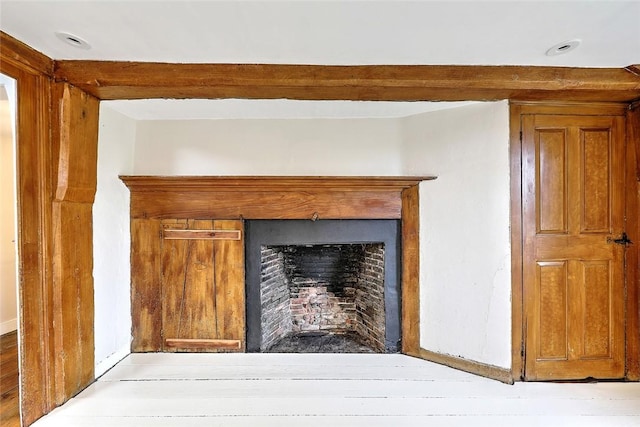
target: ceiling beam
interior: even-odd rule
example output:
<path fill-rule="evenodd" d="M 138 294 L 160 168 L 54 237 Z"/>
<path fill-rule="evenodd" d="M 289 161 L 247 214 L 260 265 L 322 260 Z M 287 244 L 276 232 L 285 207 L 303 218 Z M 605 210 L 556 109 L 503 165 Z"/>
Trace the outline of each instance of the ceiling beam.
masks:
<path fill-rule="evenodd" d="M 640 97 L 640 77 L 630 70 L 619 68 L 577 68 L 510 66 L 432 66 L 392 65 L 342 66 L 243 64 L 187 64 L 64 60 L 55 62 L 54 76 L 58 80 L 71 83 L 101 100 L 163 98 L 185 99 L 190 98 L 216 99 L 221 98 L 327 100 L 445 101 L 488 100 L 508 99 L 532 101 L 542 100 L 583 101 L 628 101 Z"/>
<path fill-rule="evenodd" d="M 50 58 L 32 48 L 20 41 L 1 31 L 0 32 L 0 60 L 3 61 L 17 63 L 27 67 L 36 72 L 51 76 L 53 75 L 54 61 Z"/>

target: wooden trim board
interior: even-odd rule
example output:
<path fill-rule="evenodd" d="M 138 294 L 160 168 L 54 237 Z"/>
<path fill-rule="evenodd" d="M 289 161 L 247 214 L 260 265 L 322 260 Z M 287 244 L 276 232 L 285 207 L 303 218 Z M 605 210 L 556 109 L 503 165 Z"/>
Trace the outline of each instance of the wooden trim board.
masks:
<path fill-rule="evenodd" d="M 238 350 L 242 350 L 242 342 L 239 340 L 217 339 L 176 339 L 168 338 L 164 340 L 167 347 L 181 349 L 217 349 Z"/>
<path fill-rule="evenodd" d="M 189 230 L 163 229 L 163 238 L 169 240 L 241 240 L 241 230 Z"/>
<path fill-rule="evenodd" d="M 439 353 L 420 348 L 419 357 L 426 360 L 480 376 L 496 380 L 508 384 L 513 384 L 514 380 L 511 372 L 509 369 L 466 359 L 461 357 L 444 354 Z"/>

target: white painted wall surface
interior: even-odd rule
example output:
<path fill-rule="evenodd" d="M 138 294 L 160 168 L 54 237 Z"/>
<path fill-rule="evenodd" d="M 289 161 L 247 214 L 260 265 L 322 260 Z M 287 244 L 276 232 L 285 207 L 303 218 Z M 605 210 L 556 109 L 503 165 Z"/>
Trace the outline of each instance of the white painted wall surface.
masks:
<path fill-rule="evenodd" d="M 95 352 L 96 376 L 101 375 L 130 352 L 131 330 L 130 297 L 130 256 L 129 191 L 117 176 L 121 174 L 131 174 L 133 169 L 133 156 L 136 133 L 136 122 L 106 107 L 101 104 L 98 149 L 97 191 L 93 211 L 94 278 L 95 318 Z"/>
<path fill-rule="evenodd" d="M 438 180 L 422 183 L 420 190 L 421 216 L 421 346 L 426 349 L 510 369 L 511 359 L 510 249 L 509 212 L 509 127 L 508 104 L 504 102 L 480 104 L 404 118 L 405 154 L 404 173 L 409 174 L 432 174 L 438 176 Z"/>
<path fill-rule="evenodd" d="M 146 175 L 439 175 L 438 180 L 421 184 L 421 346 L 430 350 L 507 368 L 510 364 L 510 281 L 508 107 L 506 102 L 473 105 L 423 114 L 402 119 L 345 119 L 134 121 L 102 108 L 98 192 L 95 213 L 102 213 L 100 224 L 110 224 L 112 233 L 103 233 L 96 226 L 96 258 L 100 252 L 119 259 L 100 268 L 96 259 L 96 361 L 104 368 L 110 366 L 109 352 L 128 349 L 130 336 L 128 205 L 123 202 L 118 174 L 127 173 L 128 159 L 135 138 L 132 174 Z M 119 326 L 114 329 L 112 320 L 119 316 L 126 318 Z M 115 278 L 113 262 L 123 269 Z M 115 248 L 114 237 L 119 241 L 117 252 L 108 252 Z M 110 207 L 99 206 L 109 198 Z M 106 176 L 112 185 L 106 187 Z"/>
<path fill-rule="evenodd" d="M 135 174 L 176 175 L 397 175 L 401 173 L 401 146 L 399 121 L 391 119 L 302 119 L 282 120 L 201 120 L 179 121 L 139 121 L 135 155 Z"/>
<path fill-rule="evenodd" d="M 15 112 L 15 82 L 3 77 L 0 81 L 0 335 L 16 330 L 18 326 L 17 273 L 17 256 L 16 229 L 15 158 L 14 122 Z"/>

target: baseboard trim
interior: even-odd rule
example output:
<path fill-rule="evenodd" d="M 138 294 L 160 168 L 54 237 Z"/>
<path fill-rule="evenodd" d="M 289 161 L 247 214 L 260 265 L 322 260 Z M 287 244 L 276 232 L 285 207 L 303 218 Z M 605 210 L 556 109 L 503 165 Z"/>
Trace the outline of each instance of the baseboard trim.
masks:
<path fill-rule="evenodd" d="M 3 335 L 10 332 L 17 330 L 17 324 L 18 326 L 17 320 L 18 319 L 14 318 L 1 323 L 0 324 L 0 335 Z"/>
<path fill-rule="evenodd" d="M 513 384 L 514 382 L 512 374 L 510 370 L 492 365 L 470 360 L 460 357 L 435 352 L 421 348 L 420 349 L 419 357 L 426 360 L 453 368 L 473 374 L 492 379 L 508 384 Z"/>

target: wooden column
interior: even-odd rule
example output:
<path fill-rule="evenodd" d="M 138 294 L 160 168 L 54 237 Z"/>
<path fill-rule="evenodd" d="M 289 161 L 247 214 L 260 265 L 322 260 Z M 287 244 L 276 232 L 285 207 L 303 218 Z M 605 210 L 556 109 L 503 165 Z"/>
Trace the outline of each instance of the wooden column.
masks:
<path fill-rule="evenodd" d="M 402 191 L 402 302 L 402 352 L 408 355 L 420 357 L 420 307 L 419 282 L 420 266 L 419 215 L 419 186 L 415 185 Z"/>
<path fill-rule="evenodd" d="M 67 84 L 58 84 L 54 92 L 59 122 L 59 134 L 54 132 L 54 156 L 57 173 L 52 215 L 53 235 L 53 302 L 55 329 L 55 401 L 60 404 L 80 391 L 94 379 L 94 340 L 93 321 L 94 311 L 93 288 L 92 207 L 96 189 L 97 147 L 99 100 Z"/>

